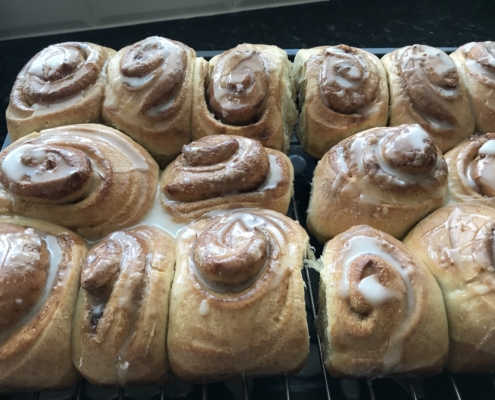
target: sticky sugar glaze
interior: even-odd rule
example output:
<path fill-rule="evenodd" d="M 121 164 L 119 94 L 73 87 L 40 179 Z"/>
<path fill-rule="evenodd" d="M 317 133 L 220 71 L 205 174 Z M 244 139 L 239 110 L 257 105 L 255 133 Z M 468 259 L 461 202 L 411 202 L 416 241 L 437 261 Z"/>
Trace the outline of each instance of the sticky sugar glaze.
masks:
<path fill-rule="evenodd" d="M 389 235 L 365 225 L 357 225 L 328 242 L 322 256 L 323 267 L 320 284 L 320 313 L 319 326 L 324 343 L 325 362 L 328 370 L 334 377 L 374 377 L 388 375 L 439 373 L 443 367 L 448 346 L 446 317 L 440 290 L 424 265 L 409 252 L 400 242 Z M 432 323 L 435 327 L 435 338 L 431 337 Z"/>
<path fill-rule="evenodd" d="M 449 168 L 449 193 L 451 202 L 468 202 L 495 207 L 495 134 L 490 133 L 482 136 L 474 136 L 468 140 L 463 142 L 445 155 Z"/>
<path fill-rule="evenodd" d="M 0 181 L 13 196 L 9 199 L 14 213 L 51 220 L 74 229 L 104 229 L 109 226 L 117 227 L 137 221 L 153 203 L 158 175 L 158 168 L 149 155 L 125 136 L 110 128 L 88 124 L 51 129 L 22 139 L 6 149 L 0 155 Z M 139 192 L 127 190 L 132 185 L 144 185 L 151 179 L 152 183 Z M 115 212 L 115 197 L 125 205 Z M 82 233 L 90 237 L 95 235 Z"/>
<path fill-rule="evenodd" d="M 141 41 L 120 51 L 118 56 L 111 60 L 109 66 L 111 79 L 106 89 L 104 107 L 113 110 L 118 110 L 122 102 L 131 99 L 138 102 L 135 107 L 138 114 L 157 121 L 168 119 L 181 103 L 175 100 L 181 90 L 186 72 L 189 67 L 187 52 L 189 48 L 181 43 L 160 37 L 154 36 Z"/>
<path fill-rule="evenodd" d="M 252 124 L 258 121 L 263 113 L 267 94 L 269 77 L 267 73 L 267 66 L 262 52 L 241 45 L 220 55 L 218 62 L 214 67 L 209 82 L 207 92 L 207 102 L 210 109 L 220 121 L 226 124 L 242 126 Z"/>
<path fill-rule="evenodd" d="M 308 337 L 303 300 L 304 294 L 300 271 L 308 246 L 308 236 L 296 222 L 274 211 L 258 209 L 240 209 L 228 211 L 214 211 L 185 228 L 177 239 L 176 271 L 172 288 L 168 342 L 169 355 L 174 374 L 186 380 L 218 381 L 243 375 L 261 376 L 278 374 L 299 369 L 307 355 Z M 192 343 L 183 335 L 186 331 L 194 334 L 196 340 Z M 294 345 L 290 346 L 283 345 L 288 341 Z"/>
<path fill-rule="evenodd" d="M 257 141 L 237 136 L 220 135 L 206 137 L 184 146 L 183 152 L 165 171 L 161 179 L 162 202 L 166 211 L 175 217 L 185 216 L 198 217 L 203 213 L 219 207 L 236 207 L 248 206 L 272 208 L 285 213 L 288 206 L 288 194 L 291 190 L 292 169 L 286 156 L 274 150 L 266 149 Z M 283 204 L 283 200 L 287 196 L 287 204 Z"/>
<path fill-rule="evenodd" d="M 115 367 L 115 383 L 122 384 L 133 382 L 144 362 L 151 356 L 151 363 L 156 362 L 155 357 L 164 358 L 163 352 L 148 346 L 157 339 L 164 341 L 164 328 L 151 328 L 157 324 L 163 324 L 166 313 L 168 294 L 172 274 L 171 271 L 172 263 L 166 262 L 173 259 L 173 242 L 170 236 L 159 229 L 149 226 L 140 226 L 136 228 L 114 232 L 97 243 L 91 250 L 83 265 L 81 279 L 81 286 L 84 291 L 83 315 L 82 321 L 76 322 L 78 334 L 82 336 L 77 342 L 82 342 L 78 361 L 83 375 L 90 373 L 84 363 L 90 367 L 100 351 L 104 353 L 103 365 L 109 364 Z M 164 376 L 165 364 L 162 359 L 160 367 L 153 372 L 151 381 L 157 381 Z M 94 381 L 98 379 L 94 374 L 89 378 Z M 146 353 L 153 350 L 153 357 Z M 107 348 L 98 350 L 102 344 Z M 112 383 L 111 379 L 102 383 Z"/>
<path fill-rule="evenodd" d="M 379 85 L 379 76 L 377 66 L 368 60 L 365 55 L 358 50 L 344 45 L 333 47 L 329 47 L 321 51 L 320 55 L 313 56 L 308 62 L 317 62 L 321 64 L 318 84 L 319 82 L 320 95 L 323 102 L 327 107 L 343 114 L 351 114 L 363 111 L 363 107 L 369 106 L 375 99 Z"/>
<path fill-rule="evenodd" d="M 377 205 L 397 202 L 411 194 L 423 193 L 434 199 L 444 197 L 447 177 L 447 167 L 441 153 L 433 143 L 429 135 L 418 125 L 403 125 L 398 127 L 388 128 L 378 128 L 355 135 L 331 150 L 328 159 L 331 167 L 336 171 L 337 175 L 330 192 L 332 196 L 338 196 L 340 192 L 347 191 L 356 192 L 356 196 L 363 202 Z M 385 190 L 388 194 L 386 199 L 377 194 Z"/>
<path fill-rule="evenodd" d="M 291 243 L 289 237 L 293 229 L 278 213 L 268 210 L 219 210 L 206 214 L 211 220 L 206 223 L 202 220 L 200 232 L 194 223 L 182 231 L 177 242 L 193 240 L 193 244 L 188 252 L 189 268 L 182 271 L 178 279 L 183 281 L 188 276 L 194 280 L 196 288 L 209 300 L 225 304 L 245 300 L 251 297 L 260 298 L 265 290 L 275 290 L 286 276 L 295 268 L 299 268 L 302 261 L 301 243 Z"/>
<path fill-rule="evenodd" d="M 32 116 L 51 113 L 75 104 L 83 98 L 85 92 L 97 83 L 106 66 L 107 56 L 103 48 L 89 43 L 69 42 L 47 47 L 35 56 L 19 73 L 11 95 L 11 104 L 22 112 L 31 112 Z"/>
<path fill-rule="evenodd" d="M 450 111 L 443 107 L 441 101 L 453 102 L 459 99 L 460 93 L 459 77 L 455 65 L 449 56 L 442 51 L 432 47 L 421 45 L 412 45 L 398 50 L 394 59 L 394 63 L 399 73 L 403 87 L 410 101 L 415 112 L 434 130 L 452 130 L 456 124 L 456 116 L 452 115 Z"/>
<path fill-rule="evenodd" d="M 478 43 L 472 42 L 460 47 L 466 58 L 465 64 L 468 71 L 477 79 L 481 80 L 485 84 L 491 87 L 495 87 L 495 42 L 491 42 L 490 41 Z"/>

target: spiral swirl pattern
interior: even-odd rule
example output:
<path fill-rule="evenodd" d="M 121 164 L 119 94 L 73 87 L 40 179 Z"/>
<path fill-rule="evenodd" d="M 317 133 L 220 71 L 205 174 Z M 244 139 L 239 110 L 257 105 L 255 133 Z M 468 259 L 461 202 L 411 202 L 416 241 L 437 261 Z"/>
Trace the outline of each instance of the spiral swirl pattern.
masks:
<path fill-rule="evenodd" d="M 316 167 L 308 215 L 308 226 L 323 242 L 357 224 L 366 224 L 398 237 L 404 236 L 408 229 L 426 215 L 443 204 L 445 200 L 447 185 L 447 166 L 441 152 L 434 144 L 431 137 L 418 125 L 403 125 L 398 127 L 370 129 L 346 139 L 329 151 Z"/>
<path fill-rule="evenodd" d="M 40 134 L 29 135 L 3 151 L 0 155 L 0 181 L 10 195 L 11 209 L 14 214 L 43 218 L 77 230 L 84 236 L 95 237 L 101 236 L 120 227 L 127 226 L 138 221 L 152 205 L 155 196 L 158 177 L 158 167 L 145 150 L 117 131 L 100 125 L 76 125 L 44 131 Z"/>
<path fill-rule="evenodd" d="M 390 125 L 398 125 L 406 123 L 418 123 L 431 134 L 435 142 L 442 151 L 447 151 L 474 132 L 474 118 L 472 114 L 464 85 L 460 80 L 456 66 L 450 57 L 442 51 L 428 46 L 420 45 L 414 45 L 402 48 L 385 56 L 382 60 L 389 75 L 391 96 Z"/>
<path fill-rule="evenodd" d="M 471 105 L 475 115 L 477 130 L 483 133 L 491 132 L 495 132 L 495 119 L 493 116 L 495 112 L 495 102 L 492 98 L 491 94 L 495 87 L 495 42 L 482 42 L 476 43 L 472 42 L 460 47 L 451 56 L 458 69 L 460 75 L 469 95 Z"/>
<path fill-rule="evenodd" d="M 308 236 L 302 227 L 294 221 L 274 211 L 255 209 L 240 209 L 231 211 L 217 211 L 189 225 L 178 237 L 176 247 L 176 270 L 172 287 L 168 339 L 169 356 L 174 374 L 180 378 L 192 381 L 219 381 L 245 375 L 273 375 L 301 369 L 308 352 L 308 335 L 304 305 L 304 288 L 300 270 L 308 250 Z M 193 332 L 195 338 L 194 343 L 181 332 Z"/>
<path fill-rule="evenodd" d="M 254 49 L 235 48 L 221 55 L 218 62 L 213 69 L 212 76 L 208 88 L 208 99 L 210 108 L 217 118 L 226 124 L 243 126 L 257 122 L 263 112 L 264 103 L 268 88 L 268 78 L 262 54 Z"/>
<path fill-rule="evenodd" d="M 445 155 L 449 170 L 449 192 L 452 200 L 456 202 L 470 202 L 488 206 L 495 207 L 495 180 L 493 174 L 495 167 L 495 134 L 491 133 L 483 136 L 475 136 L 457 146 Z"/>
<path fill-rule="evenodd" d="M 15 139 L 41 129 L 81 122 L 97 122 L 101 117 L 101 107 L 103 100 L 103 89 L 106 82 L 105 74 L 106 62 L 113 51 L 90 43 L 70 42 L 50 46 L 44 49 L 30 60 L 19 74 L 12 90 L 7 116 L 9 134 Z"/>
<path fill-rule="evenodd" d="M 337 376 L 347 375 L 365 377 L 410 371 L 427 366 L 429 361 L 426 356 L 424 364 L 417 360 L 408 360 L 409 352 L 406 345 L 421 345 L 421 336 L 415 338 L 416 332 L 421 330 L 421 321 L 429 311 L 427 307 L 432 307 L 435 313 L 443 308 L 443 303 L 431 304 L 425 290 L 433 285 L 433 292 L 441 299 L 441 294 L 432 277 L 424 266 L 412 256 L 402 244 L 390 236 L 367 226 L 356 226 L 333 239 L 326 247 L 323 256 L 322 288 L 320 292 L 320 301 L 329 325 L 322 327 L 328 341 L 326 351 L 330 361 L 326 367 Z M 445 341 L 447 332 L 445 314 L 436 316 L 443 319 L 443 327 L 438 333 Z M 436 361 L 444 359 L 444 354 L 435 354 Z M 333 315 L 327 316 L 328 311 Z"/>
<path fill-rule="evenodd" d="M 321 66 L 319 80 L 320 93 L 323 103 L 328 107 L 342 114 L 351 114 L 356 112 L 362 107 L 371 103 L 374 99 L 379 86 L 379 78 L 377 66 L 369 61 L 356 49 L 342 45 L 338 47 L 330 47 L 326 49 L 323 56 L 324 60 Z"/>
<path fill-rule="evenodd" d="M 71 319 L 77 294 L 81 263 L 87 251 L 83 240 L 67 230 L 40 220 L 2 216 L 0 220 L 0 312 L 2 316 L 0 323 L 0 386 L 5 389 L 20 390 L 58 387 L 63 388 L 76 383 L 79 378 L 70 358 L 70 343 Z M 47 366 L 46 372 L 38 370 L 40 364 Z"/>
<path fill-rule="evenodd" d="M 155 383 L 163 381 L 169 371 L 164 347 L 168 309 L 168 298 L 173 272 L 174 254 L 172 237 L 159 229 L 149 226 L 141 226 L 133 229 L 114 232 L 97 243 L 91 250 L 82 266 L 81 283 L 82 291 L 80 295 L 75 321 L 74 350 L 73 360 L 78 360 L 77 367 L 84 376 L 94 382 L 101 384 L 120 384 Z"/>
<path fill-rule="evenodd" d="M 186 217 L 196 218 L 213 209 L 239 207 L 260 207 L 272 209 L 286 213 L 292 189 L 293 166 L 285 155 L 275 150 L 266 149 L 257 141 L 237 136 L 220 135 L 203 138 L 184 146 L 183 152 L 165 171 L 161 179 L 162 203 L 167 212 L 177 217 Z"/>
<path fill-rule="evenodd" d="M 494 356 L 495 352 L 494 338 L 495 326 L 494 312 L 495 306 L 495 280 L 494 269 L 495 263 L 494 254 L 495 210 L 481 205 L 462 203 L 444 207 L 438 210 L 419 223 L 405 238 L 404 243 L 415 255 L 422 259 L 435 277 L 443 293 L 449 326 L 449 357 L 448 368 L 457 373 L 479 373 L 495 370 Z"/>

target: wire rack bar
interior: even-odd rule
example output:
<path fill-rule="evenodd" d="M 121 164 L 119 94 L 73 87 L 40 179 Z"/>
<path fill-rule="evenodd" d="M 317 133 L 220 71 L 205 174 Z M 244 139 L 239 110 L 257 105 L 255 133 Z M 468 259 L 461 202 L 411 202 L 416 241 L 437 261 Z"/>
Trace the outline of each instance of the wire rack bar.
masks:
<path fill-rule="evenodd" d="M 304 268 L 306 284 L 308 291 L 310 299 L 310 303 L 313 319 L 316 319 L 317 315 L 314 297 L 312 289 L 311 280 L 308 267 L 305 264 Z M 328 400 L 331 400 L 331 396 L 325 367 L 324 362 L 320 337 L 318 331 L 316 330 L 317 343 L 320 359 L 323 375 L 327 397 Z M 300 223 L 299 213 L 296 205 L 296 201 L 294 195 L 293 195 L 291 200 L 294 211 L 295 220 Z"/>
<path fill-rule="evenodd" d="M 411 394 L 412 399 L 414 400 L 418 400 L 418 398 L 414 387 L 413 382 L 410 378 L 409 380 L 409 386 Z"/>
<path fill-rule="evenodd" d="M 285 374 L 284 380 L 284 384 L 285 396 L 286 400 L 290 400 L 290 394 L 289 377 L 286 375 Z"/>
<path fill-rule="evenodd" d="M 450 380 L 453 386 L 456 397 L 457 400 L 462 400 L 462 398 L 458 389 L 457 384 L 456 384 L 454 379 L 452 375 L 448 375 L 450 376 Z"/>
<path fill-rule="evenodd" d="M 376 399 L 375 394 L 373 388 L 372 380 L 370 379 L 368 379 L 366 380 L 369 392 L 370 398 L 371 400 L 375 400 Z"/>

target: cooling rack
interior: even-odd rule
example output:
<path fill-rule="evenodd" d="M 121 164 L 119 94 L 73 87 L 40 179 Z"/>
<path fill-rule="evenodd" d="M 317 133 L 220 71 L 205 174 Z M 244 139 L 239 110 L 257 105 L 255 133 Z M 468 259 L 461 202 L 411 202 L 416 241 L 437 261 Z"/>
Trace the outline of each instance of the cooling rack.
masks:
<path fill-rule="evenodd" d="M 241 380 L 214 384 L 192 385 L 177 379 L 164 386 L 149 386 L 122 388 L 106 388 L 96 386 L 84 381 L 76 388 L 71 391 L 23 393 L 0 395 L 0 400 L 171 400 L 175 399 L 194 400 L 323 400 L 480 400 L 495 399 L 495 375 L 457 375 L 445 371 L 437 377 L 415 379 L 403 378 L 395 379 L 389 378 L 373 379 L 334 379 L 325 372 L 320 339 L 315 328 L 317 313 L 319 274 L 311 268 L 305 265 L 302 272 L 306 287 L 305 292 L 307 317 L 310 335 L 310 351 L 306 365 L 298 374 L 267 378 L 246 378 Z M 295 176 L 294 191 L 288 215 L 305 227 L 306 214 L 313 173 L 316 163 L 314 159 L 303 152 L 295 136 L 293 135 L 289 156 L 294 166 Z M 366 50 L 380 57 L 396 48 L 366 48 Z M 197 51 L 198 57 L 210 58 L 222 51 Z M 318 258 L 321 253 L 322 247 L 310 234 L 311 243 Z M 288 56 L 292 61 L 298 49 L 287 49 Z M 449 53 L 456 49 L 443 47 L 442 50 Z M 3 146 L 4 149 L 10 142 L 8 137 Z"/>

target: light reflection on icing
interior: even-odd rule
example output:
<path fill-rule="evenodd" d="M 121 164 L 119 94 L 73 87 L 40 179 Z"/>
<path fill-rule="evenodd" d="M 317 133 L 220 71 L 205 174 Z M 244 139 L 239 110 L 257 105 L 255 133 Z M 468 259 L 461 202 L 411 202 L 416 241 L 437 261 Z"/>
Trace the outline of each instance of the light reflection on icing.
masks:
<path fill-rule="evenodd" d="M 28 176 L 31 183 L 42 183 L 65 178 L 77 172 L 77 168 L 69 166 L 64 158 L 59 158 L 55 168 L 48 170 L 42 169 L 39 164 L 46 158 L 46 150 L 39 146 L 29 144 L 25 144 L 15 148 L 6 155 L 1 165 L 2 169 L 9 179 L 15 181 L 22 181 L 24 177 Z M 29 153 L 30 159 L 34 159 L 38 163 L 34 168 L 23 164 L 21 158 Z"/>
<path fill-rule="evenodd" d="M 40 312 L 46 304 L 48 299 L 57 280 L 61 280 L 60 285 L 63 285 L 68 274 L 61 274 L 59 271 L 59 264 L 61 263 L 63 255 L 62 250 L 58 244 L 56 236 L 33 230 L 33 228 L 26 228 L 25 234 L 31 235 L 36 232 L 45 243 L 50 256 L 50 263 L 47 278 L 41 295 L 36 305 L 19 321 L 13 326 L 0 334 L 0 344 L 8 339 L 14 332 L 30 323 Z M 2 235 L 0 239 L 5 247 L 13 251 L 23 244 L 15 240 L 11 235 Z M 28 263 L 31 259 L 28 256 L 24 261 Z M 21 301 L 22 304 L 22 299 L 16 299 Z M 25 240 L 21 238 L 19 240 Z"/>

